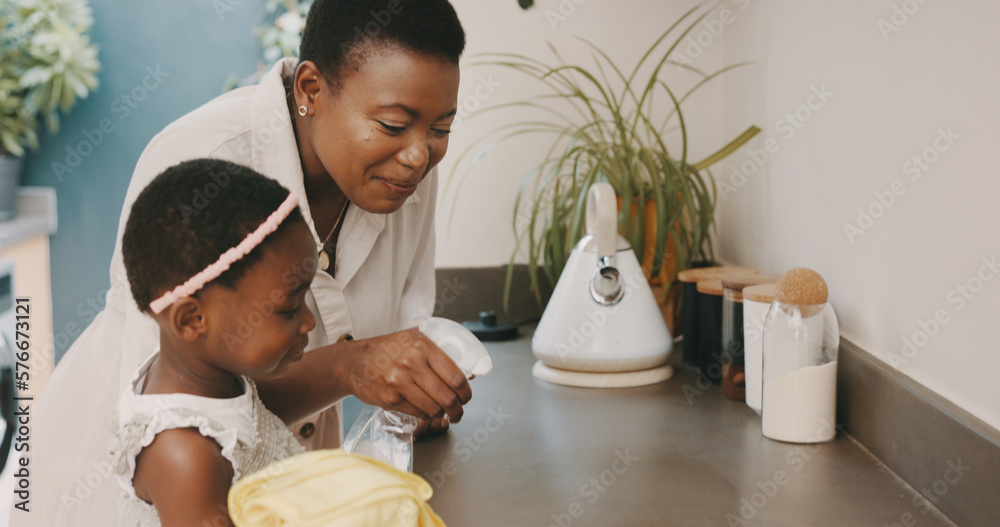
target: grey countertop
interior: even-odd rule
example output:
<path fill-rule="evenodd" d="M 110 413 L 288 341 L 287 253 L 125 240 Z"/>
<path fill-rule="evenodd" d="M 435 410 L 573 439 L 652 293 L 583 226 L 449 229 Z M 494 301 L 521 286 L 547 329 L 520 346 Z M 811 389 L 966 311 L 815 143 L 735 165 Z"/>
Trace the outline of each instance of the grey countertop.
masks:
<path fill-rule="evenodd" d="M 681 365 L 679 348 L 671 354 L 675 375 L 665 383 L 637 388 L 599 390 L 556 386 L 531 377 L 530 328 L 522 330 L 518 341 L 487 344 L 495 366 L 492 374 L 472 381 L 473 397 L 461 423 L 453 425 L 449 434 L 427 439 L 415 445 L 414 472 L 429 480 L 435 492 L 430 504 L 449 526 L 603 526 L 675 526 L 706 527 L 737 525 L 790 526 L 953 526 L 854 440 L 840 432 L 834 442 L 816 445 L 793 445 L 763 438 L 759 417 L 743 403 L 723 398 L 718 387 L 697 382 L 696 373 Z"/>

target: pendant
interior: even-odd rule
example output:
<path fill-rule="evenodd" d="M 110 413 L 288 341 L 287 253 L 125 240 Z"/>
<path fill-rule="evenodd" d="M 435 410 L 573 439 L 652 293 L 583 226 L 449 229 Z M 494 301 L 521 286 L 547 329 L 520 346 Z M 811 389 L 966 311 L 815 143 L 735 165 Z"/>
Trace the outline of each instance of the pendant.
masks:
<path fill-rule="evenodd" d="M 318 255 L 319 265 L 321 270 L 325 271 L 329 268 L 330 260 L 328 255 L 325 250 L 321 250 Z"/>

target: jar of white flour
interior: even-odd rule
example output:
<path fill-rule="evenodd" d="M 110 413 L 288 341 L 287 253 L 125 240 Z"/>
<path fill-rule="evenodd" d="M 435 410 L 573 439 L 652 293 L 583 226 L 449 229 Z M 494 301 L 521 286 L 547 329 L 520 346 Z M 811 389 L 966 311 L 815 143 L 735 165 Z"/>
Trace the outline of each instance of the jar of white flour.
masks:
<path fill-rule="evenodd" d="M 839 326 L 834 312 L 828 301 L 828 288 L 822 277 L 814 271 L 798 267 L 782 275 L 776 286 L 775 297 L 764 323 L 763 334 L 763 365 L 762 430 L 765 437 L 777 440 L 796 443 L 813 443 L 830 441 L 835 437 L 837 356 L 839 344 Z"/>

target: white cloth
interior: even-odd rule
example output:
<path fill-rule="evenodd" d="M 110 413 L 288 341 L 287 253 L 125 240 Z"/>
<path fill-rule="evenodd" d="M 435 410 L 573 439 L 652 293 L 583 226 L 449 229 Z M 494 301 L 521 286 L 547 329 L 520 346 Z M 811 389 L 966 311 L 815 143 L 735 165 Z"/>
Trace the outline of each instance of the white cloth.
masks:
<path fill-rule="evenodd" d="M 119 502 L 119 526 L 136 527 L 157 527 L 161 524 L 155 507 L 137 496 L 133 484 L 137 457 L 162 431 L 180 428 L 196 428 L 203 436 L 211 438 L 220 446 L 222 456 L 230 462 L 234 472 L 231 484 L 274 463 L 304 452 L 303 448 L 280 419 L 261 404 L 253 380 L 242 377 L 243 394 L 235 398 L 218 399 L 185 394 L 142 394 L 140 388 L 157 353 L 153 353 L 139 369 L 120 398 L 117 415 L 119 427 L 111 448 L 111 462 L 122 490 Z"/>
<path fill-rule="evenodd" d="M 113 525 L 118 486 L 112 481 L 106 454 L 114 429 L 111 424 L 118 398 L 132 374 L 157 345 L 158 328 L 151 318 L 139 312 L 129 292 L 119 243 L 128 213 L 139 192 L 161 171 L 182 161 L 202 157 L 220 158 L 247 165 L 299 194 L 303 213 L 319 250 L 321 240 L 312 222 L 295 138 L 286 106 L 282 76 L 293 75 L 295 60 L 287 59 L 277 64 L 258 86 L 239 88 L 219 97 L 175 121 L 151 140 L 138 162 L 126 197 L 110 271 L 112 287 L 107 296 L 107 305 L 63 357 L 50 380 L 32 419 L 32 513 L 13 511 L 11 526 Z M 434 215 L 437 181 L 433 171 L 399 210 L 389 215 L 374 214 L 350 206 L 337 241 L 336 280 L 323 272 L 318 272 L 306 300 L 318 319 L 307 350 L 335 342 L 347 333 L 356 338 L 369 338 L 414 326 L 432 314 L 435 293 L 434 270 Z M 326 448 L 340 444 L 314 445 Z M 343 434 L 338 424 L 335 435 Z"/>

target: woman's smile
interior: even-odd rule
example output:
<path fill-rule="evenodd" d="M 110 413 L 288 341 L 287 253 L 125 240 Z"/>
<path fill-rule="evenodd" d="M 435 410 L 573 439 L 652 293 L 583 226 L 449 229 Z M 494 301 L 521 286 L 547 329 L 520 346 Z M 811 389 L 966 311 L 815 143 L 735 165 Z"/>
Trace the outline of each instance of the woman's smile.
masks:
<path fill-rule="evenodd" d="M 417 188 L 419 181 L 411 183 L 404 180 L 393 180 L 376 176 L 374 179 L 382 184 L 388 194 L 398 197 L 403 198 L 409 197 Z"/>

